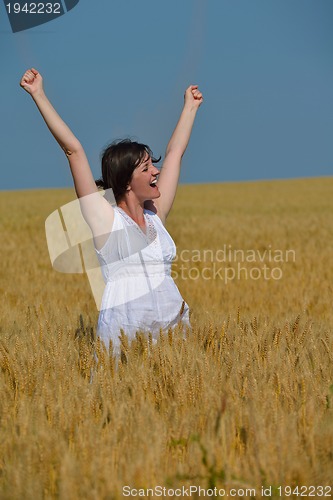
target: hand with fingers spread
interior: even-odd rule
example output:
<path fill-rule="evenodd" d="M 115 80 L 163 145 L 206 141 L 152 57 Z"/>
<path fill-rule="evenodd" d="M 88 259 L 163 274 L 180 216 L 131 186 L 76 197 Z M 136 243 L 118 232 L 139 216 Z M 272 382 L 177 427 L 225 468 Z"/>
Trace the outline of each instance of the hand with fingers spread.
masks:
<path fill-rule="evenodd" d="M 25 90 L 32 96 L 43 93 L 43 82 L 42 77 L 36 69 L 32 68 L 28 70 L 27 70 L 23 76 L 20 82 L 20 86 Z"/>
<path fill-rule="evenodd" d="M 186 90 L 184 96 L 185 106 L 187 106 L 197 108 L 202 104 L 203 100 L 203 96 L 201 92 L 198 88 L 198 85 L 190 85 Z"/>

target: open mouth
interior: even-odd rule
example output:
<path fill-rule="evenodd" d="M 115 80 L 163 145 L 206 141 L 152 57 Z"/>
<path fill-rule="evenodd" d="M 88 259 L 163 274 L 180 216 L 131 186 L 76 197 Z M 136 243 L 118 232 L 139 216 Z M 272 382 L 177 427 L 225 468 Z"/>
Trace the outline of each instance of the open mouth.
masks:
<path fill-rule="evenodd" d="M 157 179 L 153 179 L 155 180 L 151 182 L 150 185 L 152 187 L 157 187 Z"/>

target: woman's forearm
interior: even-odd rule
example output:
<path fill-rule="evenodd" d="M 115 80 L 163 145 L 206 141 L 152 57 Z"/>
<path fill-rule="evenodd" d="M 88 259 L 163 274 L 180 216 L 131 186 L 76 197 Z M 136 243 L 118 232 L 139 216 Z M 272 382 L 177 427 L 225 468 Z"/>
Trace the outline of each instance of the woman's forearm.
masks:
<path fill-rule="evenodd" d="M 79 141 L 72 132 L 56 111 L 47 97 L 44 92 L 31 95 L 50 131 L 67 155 L 69 155 L 77 151 L 81 146 Z"/>
<path fill-rule="evenodd" d="M 166 155 L 171 152 L 177 151 L 182 157 L 189 142 L 196 114 L 198 107 L 187 106 L 185 105 L 183 109 L 177 124 L 169 142 L 166 151 Z"/>

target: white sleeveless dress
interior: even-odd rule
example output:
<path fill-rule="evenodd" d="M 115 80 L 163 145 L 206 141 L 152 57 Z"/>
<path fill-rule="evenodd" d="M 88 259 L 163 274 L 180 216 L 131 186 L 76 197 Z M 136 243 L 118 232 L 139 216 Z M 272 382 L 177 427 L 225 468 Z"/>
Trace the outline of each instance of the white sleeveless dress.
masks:
<path fill-rule="evenodd" d="M 110 340 L 112 340 L 115 355 L 120 356 L 120 330 L 123 329 L 129 340 L 135 338 L 136 331 L 151 332 L 154 340 L 158 339 L 160 329 L 166 330 L 175 326 L 179 323 L 189 326 L 189 308 L 183 299 L 171 275 L 171 264 L 176 255 L 176 249 L 175 244 L 159 217 L 153 212 L 145 209 L 144 214 L 146 225 L 146 235 L 141 229 L 121 208 L 116 206 L 114 210 L 114 221 L 112 230 L 105 244 L 100 250 L 96 250 L 106 285 L 103 295 L 101 309 L 98 322 L 97 333 L 108 349 Z"/>

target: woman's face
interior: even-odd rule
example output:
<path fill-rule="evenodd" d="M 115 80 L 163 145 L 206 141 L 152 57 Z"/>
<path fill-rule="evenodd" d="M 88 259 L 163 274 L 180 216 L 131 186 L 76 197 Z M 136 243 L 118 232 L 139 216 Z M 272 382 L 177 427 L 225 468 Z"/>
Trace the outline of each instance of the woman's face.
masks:
<path fill-rule="evenodd" d="M 160 192 L 157 185 L 157 176 L 159 175 L 159 171 L 153 164 L 150 157 L 147 153 L 142 161 L 135 169 L 133 173 L 132 178 L 129 184 L 130 188 L 140 201 L 141 202 L 158 198 L 160 196 Z"/>

